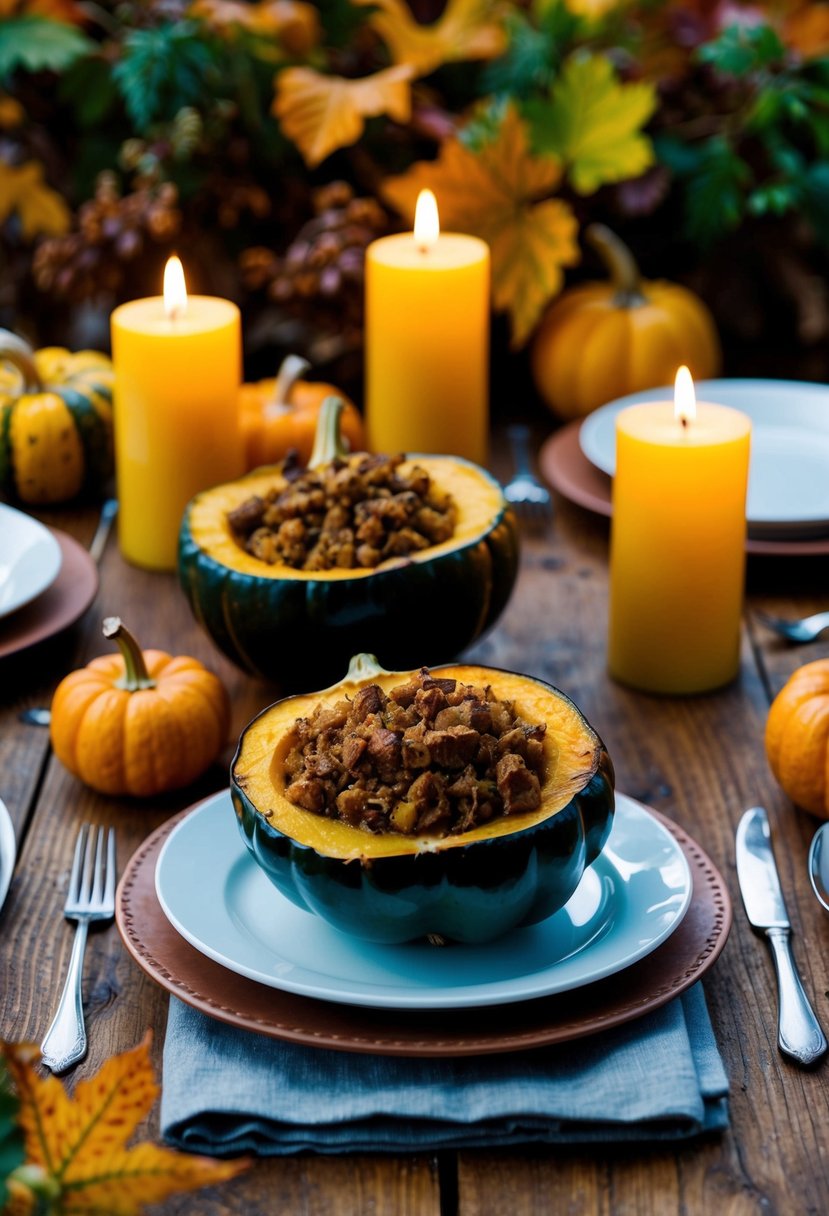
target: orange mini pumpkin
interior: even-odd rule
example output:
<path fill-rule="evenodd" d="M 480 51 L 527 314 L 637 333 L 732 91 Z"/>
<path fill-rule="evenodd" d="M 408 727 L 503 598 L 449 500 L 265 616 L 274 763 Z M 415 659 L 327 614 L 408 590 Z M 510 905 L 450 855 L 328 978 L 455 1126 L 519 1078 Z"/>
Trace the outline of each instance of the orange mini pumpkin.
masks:
<path fill-rule="evenodd" d="M 540 396 L 557 416 L 566 420 L 580 418 L 608 402 L 643 389 L 673 384 L 677 367 L 686 363 L 697 381 L 717 375 L 721 360 L 719 340 L 712 316 L 700 298 L 685 287 L 669 281 L 643 281 L 633 257 L 624 243 L 604 225 L 594 224 L 585 231 L 586 239 L 598 252 L 610 271 L 610 281 L 581 284 L 564 292 L 552 305 L 540 323 L 531 348 L 531 371 Z"/>
<path fill-rule="evenodd" d="M 290 355 L 284 361 L 276 378 L 242 385 L 239 398 L 240 422 L 244 441 L 247 470 L 279 461 L 293 448 L 297 449 L 301 461 L 307 465 L 311 455 L 320 407 L 326 398 L 333 395 L 345 400 L 340 429 L 352 450 L 364 450 L 365 438 L 361 415 L 354 404 L 337 388 L 327 383 L 307 381 L 301 378 L 311 365 L 298 356 Z"/>
<path fill-rule="evenodd" d="M 774 776 L 793 802 L 805 810 L 824 818 L 829 818 L 829 658 L 806 663 L 795 671 L 773 701 L 767 720 L 765 735 L 766 754 Z"/>
<path fill-rule="evenodd" d="M 229 697 L 220 679 L 191 657 L 172 657 L 164 651 L 142 649 L 116 616 L 104 620 L 103 635 L 117 643 L 121 653 L 95 658 L 88 666 L 65 677 L 56 690 L 51 707 L 51 740 L 57 757 L 76 777 L 92 788 L 105 794 L 147 797 L 190 784 L 216 759 L 226 742 L 230 719 Z"/>

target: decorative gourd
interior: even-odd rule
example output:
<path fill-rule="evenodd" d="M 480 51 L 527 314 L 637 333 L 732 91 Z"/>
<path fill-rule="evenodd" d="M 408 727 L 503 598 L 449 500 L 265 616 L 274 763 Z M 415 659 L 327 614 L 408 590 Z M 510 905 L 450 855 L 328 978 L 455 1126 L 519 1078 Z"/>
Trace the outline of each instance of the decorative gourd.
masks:
<path fill-rule="evenodd" d="M 543 317 L 531 347 L 531 368 L 539 394 L 554 413 L 565 420 L 583 417 L 606 402 L 648 388 L 673 383 L 677 368 L 685 363 L 696 380 L 717 376 L 721 361 L 719 341 L 713 319 L 703 302 L 686 287 L 666 281 L 643 281 L 630 251 L 616 235 L 602 225 L 591 225 L 584 234 L 606 263 L 611 276 L 610 282 L 581 284 L 564 292 Z"/>
<path fill-rule="evenodd" d="M 121 653 L 96 658 L 84 668 L 65 677 L 58 686 L 51 706 L 51 740 L 57 757 L 77 777 L 92 788 L 106 794 L 147 797 L 190 784 L 217 758 L 226 742 L 230 718 L 229 696 L 220 680 L 195 659 L 155 650 L 142 651 L 117 616 L 104 619 L 103 635 L 117 644 Z"/>
<path fill-rule="evenodd" d="M 380 835 L 302 809 L 286 799 L 284 766 L 296 718 L 309 715 L 318 702 L 332 703 L 374 682 L 387 691 L 414 673 L 386 673 L 371 654 L 356 656 L 343 682 L 321 692 L 284 699 L 266 709 L 243 732 L 231 769 L 231 792 L 242 836 L 255 859 L 283 895 L 344 931 L 378 942 L 401 943 L 427 934 L 465 942 L 485 942 L 515 927 L 539 921 L 564 906 L 609 835 L 614 807 L 613 766 L 601 741 L 577 707 L 559 690 L 537 679 L 484 667 L 458 665 L 432 669 L 433 674 L 484 687 L 490 686 L 497 697 L 512 701 L 517 713 L 528 722 L 547 722 L 540 807 L 532 812 L 504 816 L 467 832 L 443 837 Z"/>
<path fill-rule="evenodd" d="M 518 569 L 518 531 L 515 517 L 494 477 L 477 465 L 453 456 L 418 456 L 416 460 L 441 490 L 452 494 L 459 514 L 452 539 L 370 569 L 297 570 L 264 562 L 245 552 L 233 537 L 226 514 L 255 494 L 265 495 L 279 475 L 277 469 L 262 469 L 197 495 L 185 509 L 179 541 L 179 576 L 193 613 L 220 649 L 239 665 L 278 683 L 285 691 L 328 683 L 342 671 L 351 655 L 370 646 L 389 667 L 409 667 L 422 660 L 432 664 L 452 659 L 495 622 L 509 599 Z M 312 466 L 322 465 L 344 452 L 338 430 L 341 401 L 329 397 L 321 410 Z"/>
<path fill-rule="evenodd" d="M 775 778 L 794 803 L 814 815 L 829 819 L 829 658 L 801 665 L 792 675 L 774 699 L 767 720 L 765 735 L 766 754 Z"/>
<path fill-rule="evenodd" d="M 276 378 L 241 385 L 239 402 L 241 426 L 245 448 L 247 470 L 282 460 L 290 449 L 295 448 L 303 465 L 310 460 L 319 412 L 323 401 L 331 395 L 341 396 L 345 403 L 341 425 L 342 431 L 352 450 L 361 450 L 366 443 L 360 411 L 339 390 L 329 384 L 307 381 L 301 378 L 310 369 L 310 364 L 300 357 L 291 355 L 284 360 Z"/>
<path fill-rule="evenodd" d="M 0 362 L 7 364 L 0 377 L 0 487 L 7 494 L 35 506 L 66 502 L 82 492 L 101 493 L 113 471 L 112 395 L 114 376 L 110 359 L 95 351 L 82 351 L 74 354 L 62 348 L 50 347 L 34 352 L 21 338 L 0 329 Z"/>

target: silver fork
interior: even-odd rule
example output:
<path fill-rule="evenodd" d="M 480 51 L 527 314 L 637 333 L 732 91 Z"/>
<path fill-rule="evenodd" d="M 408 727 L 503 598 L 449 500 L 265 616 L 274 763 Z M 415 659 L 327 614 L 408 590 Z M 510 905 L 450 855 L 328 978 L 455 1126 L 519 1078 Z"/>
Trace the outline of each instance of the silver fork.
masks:
<path fill-rule="evenodd" d="M 791 619 L 779 618 L 756 610 L 755 615 L 765 626 L 791 642 L 798 643 L 808 643 L 817 639 L 829 626 L 829 612 L 822 612 L 800 619 Z"/>
<path fill-rule="evenodd" d="M 504 496 L 515 508 L 518 515 L 530 521 L 541 522 L 548 520 L 552 515 L 552 501 L 550 493 L 541 483 L 531 470 L 529 436 L 529 429 L 524 425 L 518 424 L 507 427 L 507 435 L 510 445 L 516 472 L 504 488 Z"/>
<path fill-rule="evenodd" d="M 114 830 L 83 825 L 78 835 L 64 912 L 65 918 L 78 921 L 67 976 L 55 1016 L 41 1045 L 42 1062 L 55 1073 L 63 1072 L 84 1057 L 88 1048 L 83 1013 L 82 988 L 83 961 L 89 922 L 112 919 L 115 908 L 116 863 Z"/>

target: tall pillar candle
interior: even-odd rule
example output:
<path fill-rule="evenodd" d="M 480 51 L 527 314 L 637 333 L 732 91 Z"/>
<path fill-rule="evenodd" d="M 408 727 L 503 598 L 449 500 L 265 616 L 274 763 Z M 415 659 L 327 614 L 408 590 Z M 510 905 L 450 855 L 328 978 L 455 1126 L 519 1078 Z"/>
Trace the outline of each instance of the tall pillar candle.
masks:
<path fill-rule="evenodd" d="M 663 694 L 690 694 L 720 687 L 736 677 L 738 669 L 745 558 L 746 504 L 751 421 L 737 410 L 707 402 L 695 406 L 693 385 L 686 369 L 679 369 L 676 401 L 636 405 L 623 410 L 617 418 L 610 566 L 609 671 L 618 680 L 639 689 Z"/>
<path fill-rule="evenodd" d="M 241 377 L 241 332 L 239 311 L 231 301 L 207 296 L 187 296 L 177 258 L 165 274 L 165 296 L 132 301 L 117 308 L 111 318 L 112 351 L 116 376 L 115 433 L 119 542 L 124 558 L 142 567 L 164 570 L 175 569 L 179 527 L 184 508 L 194 493 L 242 474 L 244 466 L 242 442 L 238 418 L 238 396 Z"/>
<path fill-rule="evenodd" d="M 380 238 L 369 246 L 366 257 L 366 416 L 369 444 L 373 451 L 449 453 L 484 464 L 487 454 L 490 262 L 488 245 L 476 237 L 440 232 L 434 197 L 425 191 L 419 199 L 414 232 Z"/>

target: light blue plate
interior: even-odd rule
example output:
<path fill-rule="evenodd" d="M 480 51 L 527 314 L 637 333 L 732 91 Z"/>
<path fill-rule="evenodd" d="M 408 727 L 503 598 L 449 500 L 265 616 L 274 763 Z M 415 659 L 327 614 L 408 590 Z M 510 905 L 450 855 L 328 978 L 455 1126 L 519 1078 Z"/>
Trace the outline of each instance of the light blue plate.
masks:
<path fill-rule="evenodd" d="M 751 454 L 746 513 L 749 533 L 754 538 L 797 537 L 829 533 L 829 386 L 806 382 L 737 378 L 703 381 L 696 384 L 696 399 L 733 407 L 748 415 L 752 423 Z M 589 414 L 580 427 L 579 440 L 583 452 L 593 464 L 611 476 L 615 470 L 615 425 L 620 410 L 635 403 L 673 399 L 673 386 L 636 392 L 610 403 Z"/>
<path fill-rule="evenodd" d="M 618 972 L 656 949 L 679 926 L 692 897 L 692 878 L 686 858 L 673 836 L 639 804 L 619 794 L 610 840 L 565 907 L 540 924 L 513 931 L 495 942 L 475 946 L 454 944 L 442 948 L 424 943 L 388 946 L 369 943 L 340 932 L 320 918 L 295 906 L 276 890 L 249 854 L 239 834 L 229 792 L 222 792 L 199 806 L 172 831 L 158 859 L 155 888 L 163 911 L 176 930 L 196 949 L 230 970 L 268 986 L 319 999 L 380 1008 L 445 1009 L 504 1004 L 564 992 Z"/>

